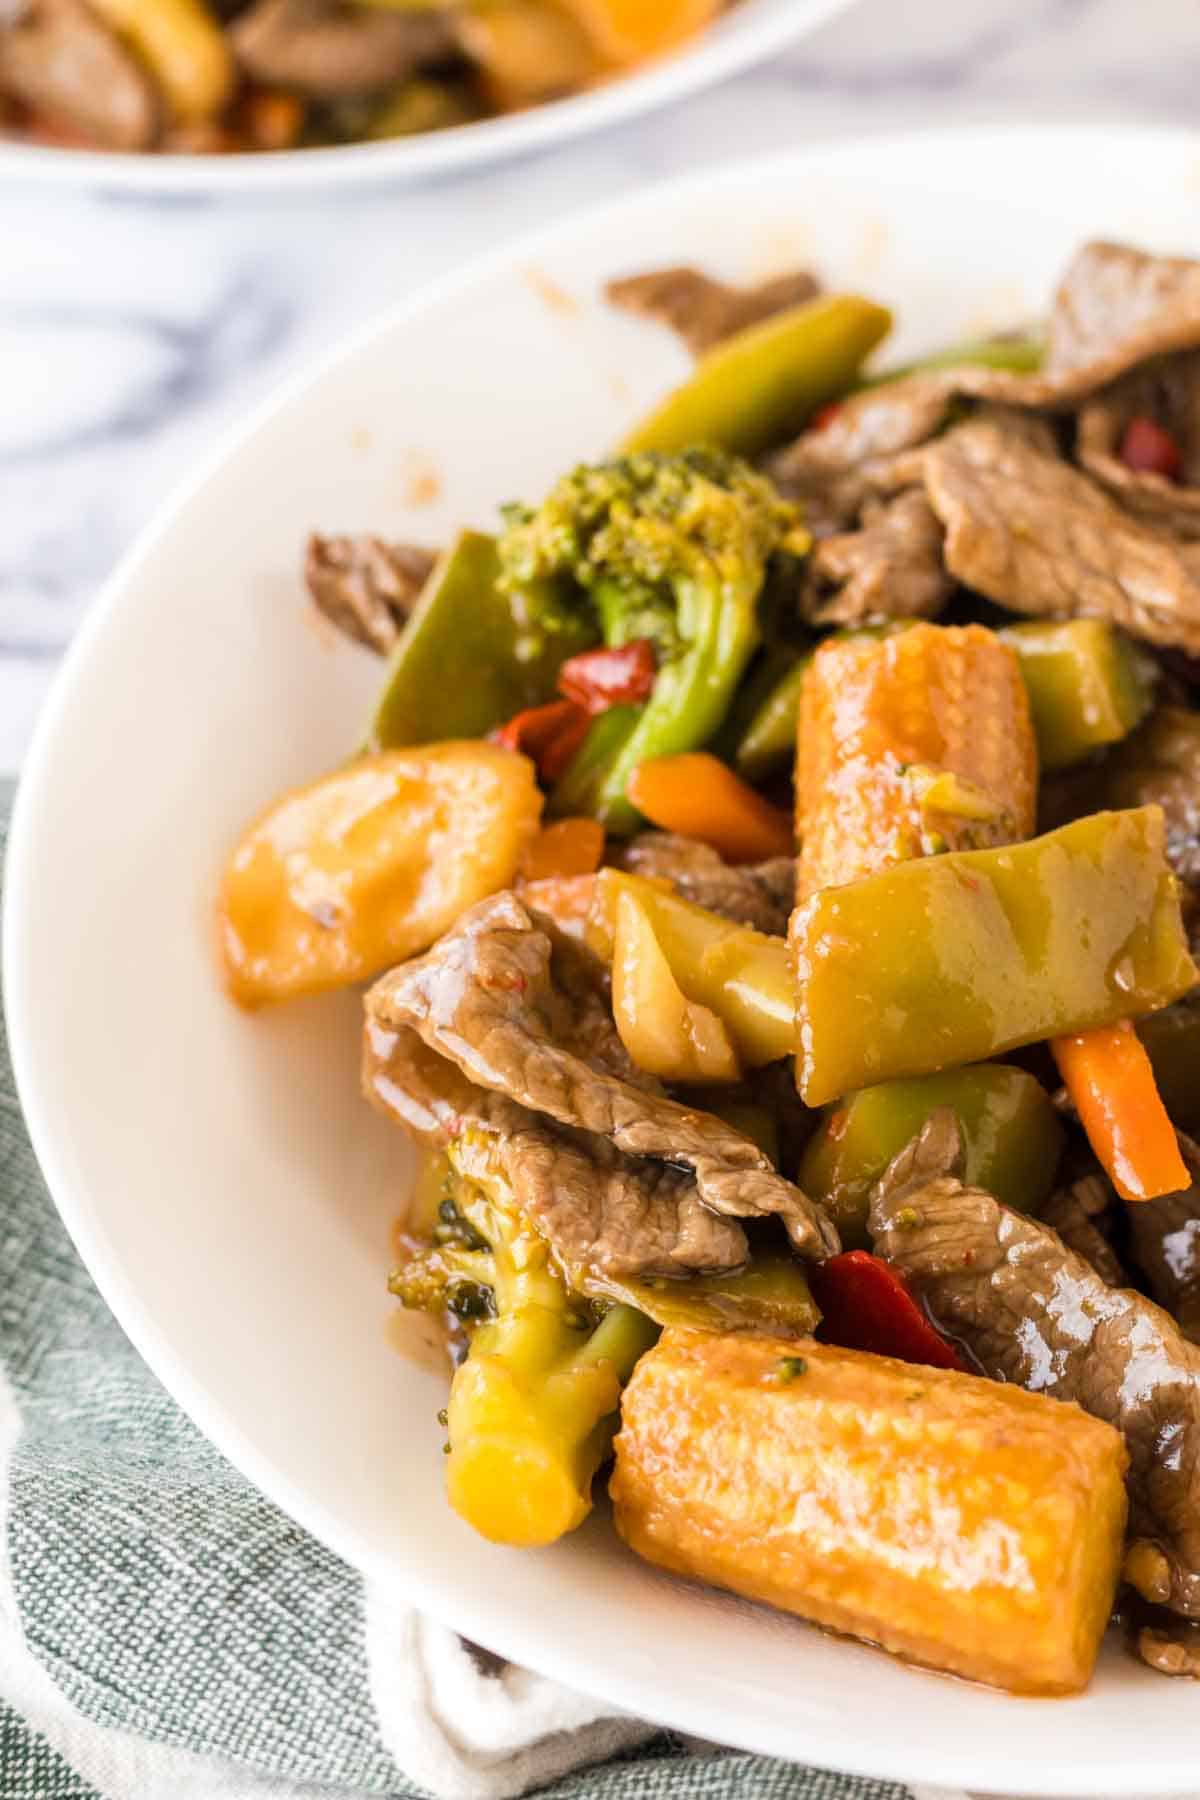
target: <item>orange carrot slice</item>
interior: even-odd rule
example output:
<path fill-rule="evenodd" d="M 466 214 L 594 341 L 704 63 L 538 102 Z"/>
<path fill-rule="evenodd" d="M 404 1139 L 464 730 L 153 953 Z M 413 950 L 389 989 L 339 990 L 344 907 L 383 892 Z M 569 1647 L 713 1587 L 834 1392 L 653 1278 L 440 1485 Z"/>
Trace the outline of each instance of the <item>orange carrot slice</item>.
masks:
<path fill-rule="evenodd" d="M 628 798 L 655 826 L 704 841 L 731 862 L 745 862 L 793 854 L 794 847 L 792 825 L 788 815 L 767 801 L 712 754 L 693 752 L 647 761 L 636 770 L 627 787 Z"/>
<path fill-rule="evenodd" d="M 1128 1201 L 1145 1200 L 1186 1189 L 1191 1181 L 1179 1151 L 1177 1136 L 1159 1094 L 1150 1060 L 1131 1021 L 1053 1040 L 1050 1047 L 1093 1150 L 1121 1196 Z"/>

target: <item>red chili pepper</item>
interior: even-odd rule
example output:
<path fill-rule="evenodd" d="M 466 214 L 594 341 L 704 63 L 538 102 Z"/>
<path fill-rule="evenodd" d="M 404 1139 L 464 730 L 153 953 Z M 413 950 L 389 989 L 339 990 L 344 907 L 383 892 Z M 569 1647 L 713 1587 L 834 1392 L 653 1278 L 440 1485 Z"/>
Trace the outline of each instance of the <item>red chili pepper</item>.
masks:
<path fill-rule="evenodd" d="M 1133 471 L 1159 474 L 1170 480 L 1177 480 L 1183 467 L 1183 453 L 1176 439 L 1153 419 L 1143 415 L 1136 415 L 1129 420 L 1122 435 L 1119 451 L 1120 460 Z"/>
<path fill-rule="evenodd" d="M 809 421 L 808 429 L 812 431 L 820 431 L 824 429 L 842 412 L 844 402 L 840 401 L 831 401 L 819 408 Z"/>
<path fill-rule="evenodd" d="M 965 1371 L 966 1365 L 950 1343 L 930 1323 L 900 1273 L 884 1261 L 862 1250 L 844 1253 L 812 1266 L 808 1271 L 812 1290 L 823 1316 L 819 1335 L 835 1345 L 894 1357 L 907 1362 Z"/>
<path fill-rule="evenodd" d="M 590 723 L 589 713 L 572 699 L 563 699 L 521 711 L 492 734 L 493 740 L 503 747 L 529 756 L 537 766 L 540 776 L 547 781 L 556 780 L 565 770 L 586 736 Z"/>
<path fill-rule="evenodd" d="M 558 678 L 559 691 L 594 715 L 614 705 L 644 702 L 653 690 L 657 669 L 654 647 L 650 639 L 638 639 L 619 647 L 594 649 L 569 658 L 561 667 Z"/>

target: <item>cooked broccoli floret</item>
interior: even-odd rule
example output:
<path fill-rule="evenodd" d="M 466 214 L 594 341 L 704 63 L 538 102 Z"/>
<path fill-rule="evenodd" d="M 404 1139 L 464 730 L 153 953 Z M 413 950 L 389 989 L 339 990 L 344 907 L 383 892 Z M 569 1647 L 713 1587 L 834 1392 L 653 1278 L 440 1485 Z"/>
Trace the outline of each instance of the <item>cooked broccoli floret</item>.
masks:
<path fill-rule="evenodd" d="M 802 551 L 809 543 L 796 509 L 782 499 L 771 482 L 738 457 L 716 449 L 693 449 L 677 455 L 635 454 L 600 465 L 583 465 L 561 480 L 537 509 L 509 508 L 500 547 L 504 585 L 515 598 L 553 586 L 564 605 L 591 607 L 607 644 L 614 646 L 649 637 L 660 663 L 652 696 L 641 713 L 631 717 L 619 745 L 600 758 L 581 750 L 576 793 L 569 770 L 560 802 L 568 811 L 591 810 L 612 830 L 632 830 L 638 819 L 624 792 L 633 769 L 648 759 L 693 749 L 708 740 L 720 725 L 758 638 L 757 605 L 769 557 L 779 549 Z"/>
<path fill-rule="evenodd" d="M 439 1220 L 439 1242 L 404 1265 L 389 1285 L 407 1307 L 453 1311 L 473 1328 L 467 1357 L 454 1374 L 448 1407 L 447 1486 L 452 1506 L 470 1525 L 493 1541 L 525 1546 L 547 1544 L 581 1523 L 591 1508 L 591 1482 L 611 1443 L 621 1388 L 657 1329 L 633 1307 L 616 1304 L 598 1316 L 593 1304 L 568 1289 L 552 1264 L 548 1245 L 516 1209 L 501 1174 L 484 1183 L 461 1175 L 454 1145 L 448 1154 L 456 1175 L 457 1225 L 448 1215 Z"/>

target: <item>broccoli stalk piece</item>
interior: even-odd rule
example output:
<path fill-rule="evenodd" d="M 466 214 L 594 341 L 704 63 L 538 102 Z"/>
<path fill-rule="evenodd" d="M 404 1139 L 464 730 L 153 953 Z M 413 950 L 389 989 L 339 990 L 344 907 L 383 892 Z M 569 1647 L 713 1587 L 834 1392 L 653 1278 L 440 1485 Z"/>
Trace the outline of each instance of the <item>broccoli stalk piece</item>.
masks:
<path fill-rule="evenodd" d="M 462 1177 L 454 1145 L 447 1154 L 459 1181 L 455 1203 L 468 1229 L 438 1233 L 442 1241 L 399 1271 L 389 1285 L 404 1303 L 429 1310 L 447 1306 L 466 1321 L 482 1318 L 472 1332 L 468 1354 L 453 1378 L 448 1406 L 447 1489 L 452 1508 L 477 1531 L 493 1541 L 520 1546 L 546 1545 L 579 1525 L 590 1511 L 592 1479 L 612 1444 L 621 1389 L 641 1354 L 654 1342 L 658 1329 L 632 1306 L 614 1305 L 599 1318 L 588 1301 L 568 1289 L 554 1267 L 548 1246 L 517 1209 L 507 1206 L 506 1186 L 499 1174 L 487 1184 Z"/>
<path fill-rule="evenodd" d="M 516 599 L 552 582 L 568 608 L 589 608 L 610 647 L 647 637 L 654 643 L 659 667 L 651 698 L 598 757 L 586 741 L 555 800 L 560 810 L 593 812 L 611 831 L 631 831 L 639 816 L 625 794 L 630 775 L 644 761 L 693 749 L 707 741 L 720 726 L 759 637 L 757 605 L 769 558 L 779 549 L 801 554 L 810 544 L 797 510 L 781 498 L 771 482 L 740 459 L 717 449 L 694 449 L 675 455 L 633 454 L 602 465 L 581 466 L 559 482 L 537 510 L 510 508 L 500 547 L 503 586 Z"/>

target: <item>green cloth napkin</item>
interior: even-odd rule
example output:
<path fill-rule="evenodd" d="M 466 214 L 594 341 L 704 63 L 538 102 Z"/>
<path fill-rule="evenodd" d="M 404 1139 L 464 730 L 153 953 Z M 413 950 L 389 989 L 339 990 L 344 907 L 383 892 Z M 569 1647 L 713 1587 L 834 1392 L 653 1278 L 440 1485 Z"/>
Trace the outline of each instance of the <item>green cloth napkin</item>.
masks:
<path fill-rule="evenodd" d="M 493 1800 L 539 1787 L 562 1800 L 721 1800 L 736 1793 L 771 1800 L 908 1800 L 908 1789 L 684 1743 L 522 1671 L 474 1654 L 453 1634 L 365 1587 L 360 1577 L 260 1496 L 190 1424 L 130 1345 L 86 1274 L 53 1208 L 23 1128 L 5 1038 L 0 1036 L 0 1800 L 335 1800 L 434 1793 L 449 1800 Z M 11 793 L 0 785 L 0 874 Z"/>

